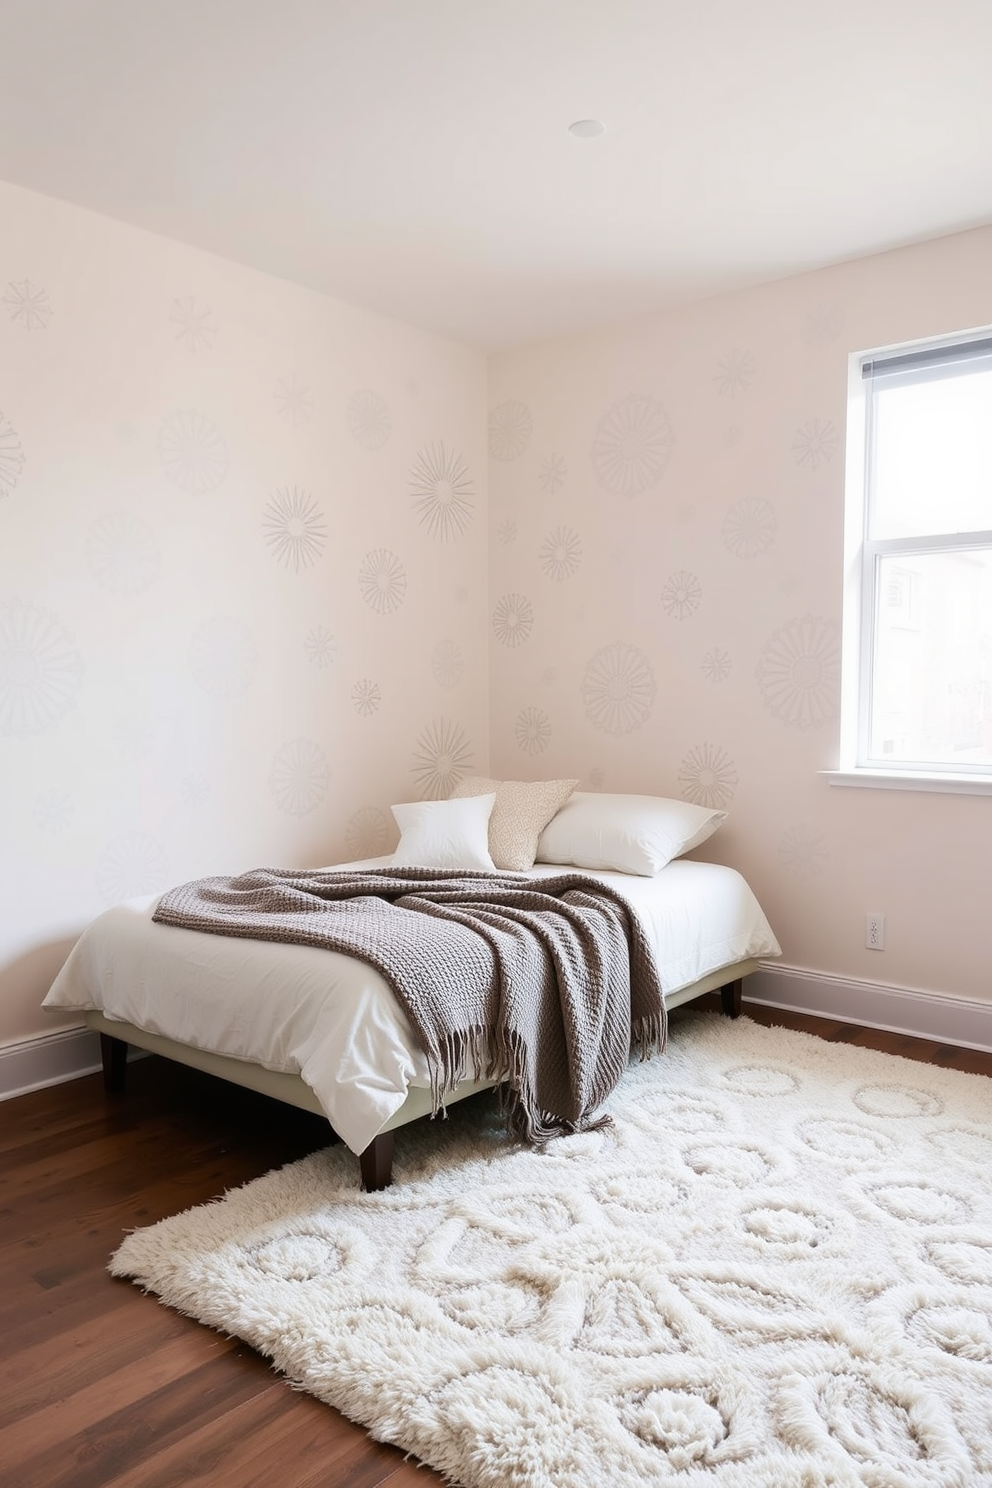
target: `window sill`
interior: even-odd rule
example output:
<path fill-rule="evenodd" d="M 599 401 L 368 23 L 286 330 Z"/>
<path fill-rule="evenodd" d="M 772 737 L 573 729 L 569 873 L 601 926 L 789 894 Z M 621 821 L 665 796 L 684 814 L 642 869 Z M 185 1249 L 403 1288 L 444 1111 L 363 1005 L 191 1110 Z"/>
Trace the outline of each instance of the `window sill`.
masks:
<path fill-rule="evenodd" d="M 852 787 L 981 795 L 992 795 L 992 775 L 972 775 L 960 773 L 889 771 L 866 769 L 819 771 L 829 786 Z"/>

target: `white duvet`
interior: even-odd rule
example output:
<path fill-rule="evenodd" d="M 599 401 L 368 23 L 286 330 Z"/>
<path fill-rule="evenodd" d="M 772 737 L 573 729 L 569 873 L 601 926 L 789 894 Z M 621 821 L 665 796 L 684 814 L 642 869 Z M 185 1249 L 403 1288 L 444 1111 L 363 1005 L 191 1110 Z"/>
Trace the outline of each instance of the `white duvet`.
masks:
<path fill-rule="evenodd" d="M 426 1061 L 407 1018 L 381 975 L 363 962 L 340 953 L 310 947 L 235 938 L 155 924 L 151 919 L 158 895 L 113 907 L 94 921 L 81 936 L 44 1000 L 45 1007 L 97 1011 L 188 1045 L 301 1076 L 313 1090 L 334 1129 L 354 1152 L 360 1153 L 405 1100 L 409 1086 L 430 1087 Z M 655 949 L 667 996 L 720 968 L 740 960 L 779 954 L 779 946 L 755 897 L 741 874 L 728 867 L 679 859 L 651 879 L 610 872 L 584 874 L 614 886 L 636 910 Z M 531 877 L 583 871 L 536 864 Z M 387 866 L 388 857 L 340 867 Z"/>

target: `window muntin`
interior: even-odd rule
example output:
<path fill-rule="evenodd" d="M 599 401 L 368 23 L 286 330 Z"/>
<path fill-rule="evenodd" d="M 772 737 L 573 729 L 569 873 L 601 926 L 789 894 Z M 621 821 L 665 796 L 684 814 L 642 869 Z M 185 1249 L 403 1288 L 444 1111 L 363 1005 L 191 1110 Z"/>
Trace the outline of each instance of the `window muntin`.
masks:
<path fill-rule="evenodd" d="M 927 348 L 877 353 L 861 359 L 865 406 L 864 519 L 861 543 L 861 604 L 856 768 L 992 775 L 992 337 Z"/>

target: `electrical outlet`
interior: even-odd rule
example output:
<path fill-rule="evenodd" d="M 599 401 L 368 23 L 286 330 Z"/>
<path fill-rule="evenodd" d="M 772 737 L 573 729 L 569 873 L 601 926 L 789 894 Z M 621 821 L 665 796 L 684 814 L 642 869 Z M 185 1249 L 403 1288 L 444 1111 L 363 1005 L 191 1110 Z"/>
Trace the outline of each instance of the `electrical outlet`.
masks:
<path fill-rule="evenodd" d="M 884 914 L 868 912 L 866 916 L 865 939 L 866 948 L 880 951 L 884 949 Z"/>

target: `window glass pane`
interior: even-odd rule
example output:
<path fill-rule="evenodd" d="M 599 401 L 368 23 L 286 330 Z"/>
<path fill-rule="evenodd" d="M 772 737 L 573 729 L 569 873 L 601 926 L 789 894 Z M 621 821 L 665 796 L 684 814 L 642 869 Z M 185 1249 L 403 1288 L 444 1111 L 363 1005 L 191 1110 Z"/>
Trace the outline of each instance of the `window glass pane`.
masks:
<path fill-rule="evenodd" d="M 874 763 L 895 765 L 910 762 L 966 771 L 992 764 L 992 548 L 907 556 L 885 556 L 878 559 L 870 753 Z"/>
<path fill-rule="evenodd" d="M 871 540 L 992 530 L 992 371 L 985 371 L 887 386 L 881 379 L 873 390 L 873 470 L 870 527 Z"/>

